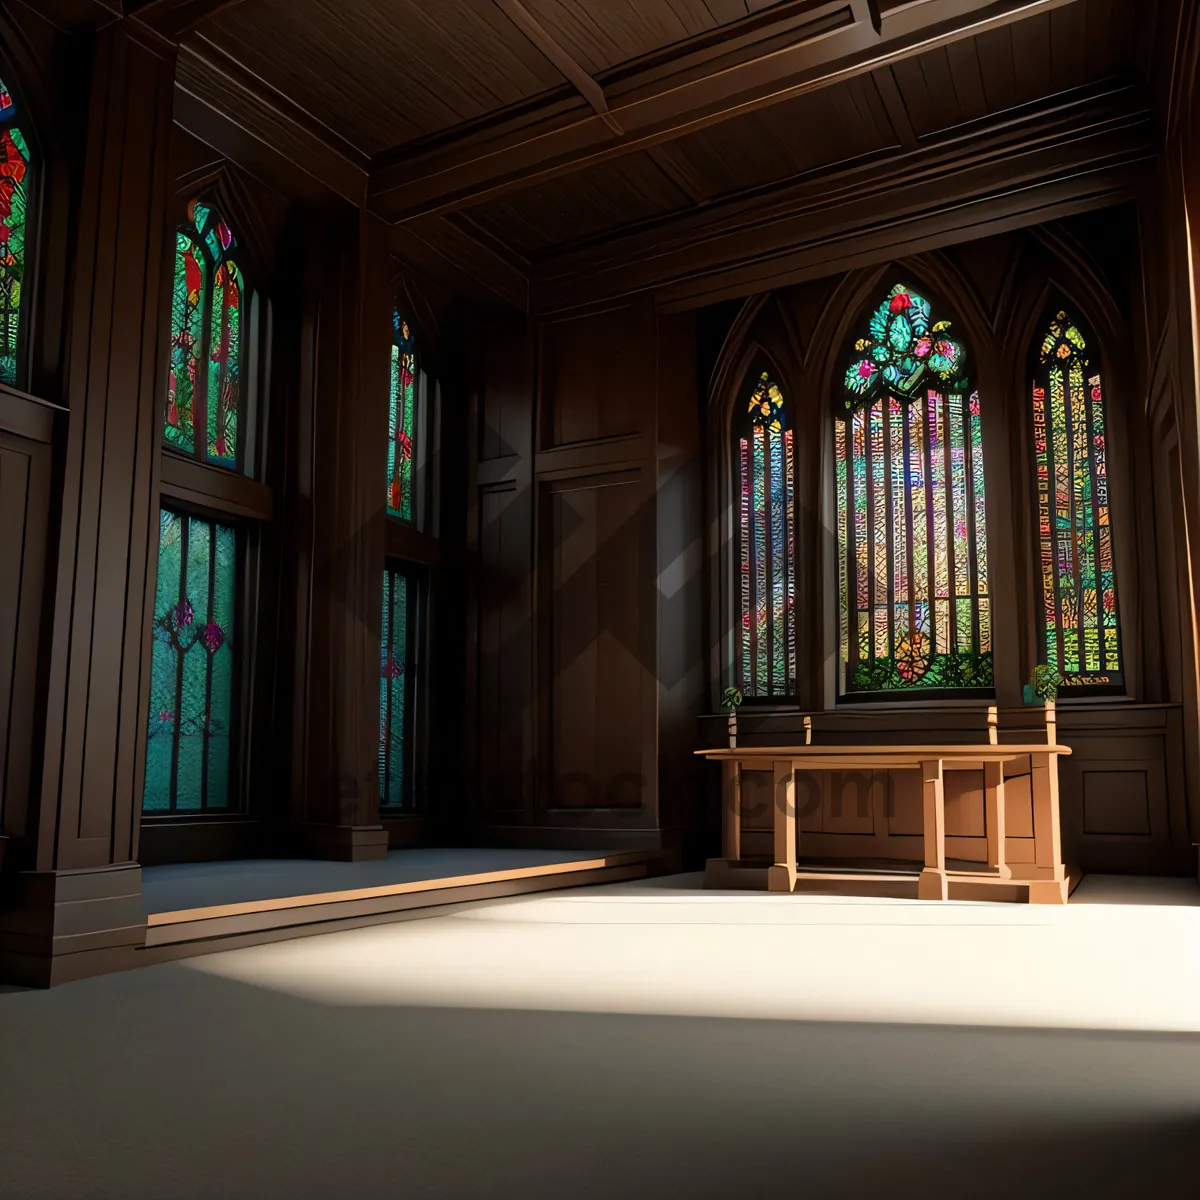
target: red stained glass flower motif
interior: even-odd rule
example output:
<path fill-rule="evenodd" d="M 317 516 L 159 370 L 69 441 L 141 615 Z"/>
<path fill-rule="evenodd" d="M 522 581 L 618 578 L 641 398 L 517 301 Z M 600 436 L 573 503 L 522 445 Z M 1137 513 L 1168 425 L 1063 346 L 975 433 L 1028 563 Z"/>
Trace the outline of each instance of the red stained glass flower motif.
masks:
<path fill-rule="evenodd" d="M 891 313 L 896 314 L 903 312 L 911 306 L 911 300 L 908 294 L 901 292 L 893 296 L 889 305 L 889 309 Z"/>
<path fill-rule="evenodd" d="M 210 654 L 215 653 L 225 643 L 225 634 L 220 625 L 215 622 L 209 622 L 204 628 L 201 635 L 205 647 Z"/>

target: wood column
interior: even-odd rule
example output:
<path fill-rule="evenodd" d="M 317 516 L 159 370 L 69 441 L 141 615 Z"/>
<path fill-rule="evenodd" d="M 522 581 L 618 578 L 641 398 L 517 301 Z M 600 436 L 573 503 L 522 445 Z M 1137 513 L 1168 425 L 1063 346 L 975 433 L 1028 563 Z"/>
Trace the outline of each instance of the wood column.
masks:
<path fill-rule="evenodd" d="M 925 864 L 918 881 L 918 898 L 923 899 L 944 900 L 948 898 L 948 884 L 946 870 L 943 763 L 940 759 L 921 763 L 923 795 L 924 842 Z"/>
<path fill-rule="evenodd" d="M 386 491 L 386 440 L 391 304 L 387 286 L 388 257 L 382 226 L 361 211 L 346 207 L 331 213 L 310 213 L 313 247 L 306 284 L 301 402 L 293 510 L 299 525 L 297 568 L 297 665 L 293 696 L 297 768 L 293 797 L 293 833 L 304 852 L 345 861 L 385 858 L 388 838 L 379 818 L 378 767 L 380 642 Z"/>
<path fill-rule="evenodd" d="M 796 819 L 794 781 L 794 764 L 788 760 L 774 762 L 774 863 L 768 872 L 768 891 L 791 893 L 795 889 L 797 858 Z"/>
<path fill-rule="evenodd" d="M 1029 884 L 1029 903 L 1067 903 L 1067 882 L 1062 857 L 1058 781 L 1057 754 L 1047 753 L 1031 755 L 1031 788 L 1032 792 L 1036 879 Z"/>
<path fill-rule="evenodd" d="M 68 409 L 54 486 L 60 520 L 48 552 L 46 640 L 40 693 L 43 705 L 21 872 L 0 907 L 0 974 L 22 982 L 44 985 L 100 970 L 144 941 L 140 867 L 136 862 L 143 781 L 150 664 L 150 626 L 156 569 L 160 398 L 164 391 L 170 254 L 167 224 L 168 146 L 174 91 L 174 50 L 148 32 L 118 21 L 96 35 L 75 252 L 65 397 Z"/>

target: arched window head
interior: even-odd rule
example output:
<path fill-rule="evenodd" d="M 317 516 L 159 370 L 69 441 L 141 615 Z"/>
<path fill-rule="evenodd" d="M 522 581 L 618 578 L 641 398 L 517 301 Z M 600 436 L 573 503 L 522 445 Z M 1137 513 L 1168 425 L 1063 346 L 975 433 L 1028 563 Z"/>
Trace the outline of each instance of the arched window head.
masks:
<path fill-rule="evenodd" d="M 177 230 L 171 318 L 171 349 L 164 436 L 169 447 L 211 464 L 235 469 L 240 463 L 239 423 L 242 399 L 242 325 L 245 288 L 241 273 L 234 260 L 237 243 L 227 224 L 206 205 L 195 200 L 188 207 L 188 221 Z"/>
<path fill-rule="evenodd" d="M 966 347 L 950 333 L 951 321 L 933 313 L 929 301 L 905 285 L 897 285 L 864 319 L 834 405 L 838 546 L 840 685 L 843 694 L 911 692 L 930 689 L 991 690 L 993 683 L 990 600 L 988 591 L 981 412 L 979 394 L 969 377 Z"/>
<path fill-rule="evenodd" d="M 737 685 L 747 698 L 794 695 L 796 682 L 795 575 L 795 479 L 793 433 L 788 426 L 782 390 L 768 371 L 752 372 L 745 396 L 735 412 L 734 443 L 737 481 L 738 637 L 736 665 Z"/>
<path fill-rule="evenodd" d="M 1106 420 L 1100 372 L 1078 323 L 1064 310 L 1056 314 L 1036 347 L 1032 390 L 1036 525 L 1036 545 L 1039 562 L 1043 661 L 1061 674 L 1067 687 L 1123 688 L 1108 475 Z"/>
<path fill-rule="evenodd" d="M 388 514 L 406 520 L 414 519 L 414 464 L 416 441 L 416 406 L 417 360 L 411 327 L 397 308 L 393 314 L 393 334 L 391 352 L 391 376 L 389 410 L 388 474 Z"/>
<path fill-rule="evenodd" d="M 18 108 L 8 88 L 0 80 L 0 383 L 16 386 L 19 373 L 19 339 L 21 335 L 21 306 L 26 265 L 26 229 L 28 176 L 30 157 L 28 146 L 17 121 Z"/>

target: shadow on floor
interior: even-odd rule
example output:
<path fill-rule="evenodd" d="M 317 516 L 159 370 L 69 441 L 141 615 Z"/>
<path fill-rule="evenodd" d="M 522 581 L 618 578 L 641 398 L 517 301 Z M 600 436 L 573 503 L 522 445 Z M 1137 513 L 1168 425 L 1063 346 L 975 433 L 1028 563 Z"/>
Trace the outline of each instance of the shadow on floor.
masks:
<path fill-rule="evenodd" d="M 415 1197 L 460 1200 L 670 1197 L 725 1200 L 795 1193 L 804 1197 L 928 1197 L 1195 1196 L 1200 1156 L 1200 1036 L 711 1019 L 581 1013 L 323 1005 L 174 965 L 81 982 L 58 990 L 0 995 L 0 1152 L 6 1197 L 96 1200 L 231 1197 Z"/>

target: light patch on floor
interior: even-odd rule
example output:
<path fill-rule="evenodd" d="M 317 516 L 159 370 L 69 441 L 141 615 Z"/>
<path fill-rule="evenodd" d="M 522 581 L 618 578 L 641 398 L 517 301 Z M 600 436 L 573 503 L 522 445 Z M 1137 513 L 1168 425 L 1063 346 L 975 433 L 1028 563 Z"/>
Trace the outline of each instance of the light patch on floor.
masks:
<path fill-rule="evenodd" d="M 191 960 L 188 969 L 327 1004 L 429 1006 L 707 1017 L 1157 1031 L 1200 1031 L 1200 890 L 1193 881 L 1087 878 L 1067 907 L 704 892 L 695 875 L 465 906 L 435 917 L 234 951 Z"/>

